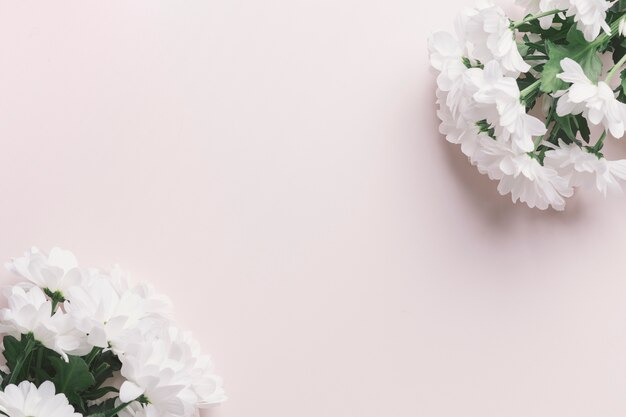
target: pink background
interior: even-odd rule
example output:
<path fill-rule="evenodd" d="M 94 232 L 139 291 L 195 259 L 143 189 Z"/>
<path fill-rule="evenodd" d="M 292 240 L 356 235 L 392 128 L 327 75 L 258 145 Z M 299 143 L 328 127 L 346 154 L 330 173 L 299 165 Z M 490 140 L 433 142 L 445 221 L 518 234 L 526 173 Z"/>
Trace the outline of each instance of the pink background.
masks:
<path fill-rule="evenodd" d="M 221 417 L 416 417 L 623 416 L 626 412 L 626 277 L 625 196 L 601 200 L 594 192 L 579 193 L 564 213 L 533 211 L 499 196 L 493 183 L 470 168 L 457 148 L 444 142 L 436 130 L 433 77 L 427 65 L 426 38 L 431 31 L 452 28 L 452 14 L 472 0 L 332 0 L 90 1 L 38 2 L 0 0 L 0 259 L 7 259 L 34 245 L 47 249 L 57 245 L 73 250 L 84 264 L 105 266 L 115 261 L 172 296 L 182 325 L 195 331 L 223 374 L 230 401 L 209 414 Z"/>

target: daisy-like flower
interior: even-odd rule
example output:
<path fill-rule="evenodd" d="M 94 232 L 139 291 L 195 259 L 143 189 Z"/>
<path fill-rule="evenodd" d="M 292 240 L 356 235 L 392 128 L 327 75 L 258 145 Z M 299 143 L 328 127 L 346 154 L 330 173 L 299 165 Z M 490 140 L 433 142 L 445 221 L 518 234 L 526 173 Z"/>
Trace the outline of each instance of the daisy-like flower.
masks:
<path fill-rule="evenodd" d="M 47 347 L 57 352 L 67 361 L 68 354 L 79 355 L 87 354 L 93 347 L 86 342 L 86 335 L 75 327 L 73 321 L 68 315 L 61 311 L 52 314 L 52 304 L 39 287 L 33 287 L 27 290 L 18 286 L 10 287 L 10 292 L 7 296 L 8 300 L 8 308 L 0 309 L 0 333 L 11 335 L 18 338 L 23 334 L 33 333 L 35 339 Z"/>
<path fill-rule="evenodd" d="M 157 340 L 162 341 L 169 350 L 168 358 L 178 365 L 178 370 L 187 374 L 191 377 L 191 388 L 197 396 L 196 406 L 203 408 L 225 401 L 226 399 L 222 385 L 222 379 L 214 373 L 212 361 L 208 355 L 202 354 L 199 343 L 195 339 L 190 332 L 184 332 L 174 326 L 170 326 L 165 332 L 161 332 Z"/>
<path fill-rule="evenodd" d="M 448 107 L 443 103 L 439 101 L 439 107 L 437 114 L 441 122 L 439 128 L 440 133 L 443 134 L 450 143 L 459 144 L 463 154 L 467 156 L 470 162 L 474 164 L 475 155 L 480 150 L 481 137 L 486 136 L 484 132 L 480 132 L 475 123 L 471 123 L 460 116 L 456 119 L 452 116 Z"/>
<path fill-rule="evenodd" d="M 25 278 L 39 287 L 52 293 L 58 292 L 63 296 L 69 287 L 79 285 L 83 280 L 83 276 L 76 259 L 72 253 L 58 248 L 53 248 L 48 255 L 36 248 L 32 248 L 30 252 L 25 253 L 24 256 L 16 258 L 6 264 L 7 268 Z"/>
<path fill-rule="evenodd" d="M 570 114 L 576 115 L 581 114 L 593 125 L 601 125 L 611 133 L 616 138 L 621 138 L 625 133 L 626 105 L 617 100 L 616 95 L 608 84 L 602 81 L 596 85 L 586 76 L 581 66 L 571 58 L 566 58 L 561 61 L 562 73 L 556 76 L 560 79 L 573 85 L 566 91 L 558 92 L 555 96 L 560 96 L 556 111 L 559 116 L 564 116 Z"/>
<path fill-rule="evenodd" d="M 81 286 L 72 287 L 67 290 L 67 300 L 64 304 L 65 309 L 70 317 L 74 320 L 75 326 L 89 336 L 87 340 L 91 345 L 106 348 L 110 348 L 117 354 L 123 353 L 124 347 L 141 339 L 141 335 L 138 329 L 142 327 L 162 326 L 168 323 L 171 315 L 169 300 L 165 297 L 155 294 L 148 286 L 140 286 L 129 288 L 128 284 L 119 280 L 120 276 L 113 280 L 100 271 L 92 271 L 92 275 L 89 281 Z"/>
<path fill-rule="evenodd" d="M 221 378 L 214 374 L 212 363 L 209 357 L 201 353 L 198 344 L 188 332 L 182 332 L 174 326 L 154 328 L 142 335 L 142 343 L 127 347 L 126 353 L 120 357 L 122 364 L 121 374 L 127 379 L 120 388 L 120 400 L 124 402 L 131 401 L 141 396 L 148 401 L 143 411 L 134 406 L 135 414 L 147 414 L 164 415 L 168 413 L 179 416 L 188 416 L 189 409 L 204 408 L 225 401 L 225 397 Z"/>
<path fill-rule="evenodd" d="M 499 64 L 492 60 L 483 69 L 473 68 L 468 71 L 468 77 L 476 88 L 473 98 L 477 105 L 472 107 L 468 111 L 471 118 L 476 121 L 485 120 L 495 129 L 495 136 L 501 141 L 507 142 L 511 141 L 516 149 L 523 152 L 531 152 L 534 148 L 533 137 L 545 134 L 547 128 L 540 120 L 527 114 L 525 108 L 520 101 L 520 91 L 514 78 L 504 76 Z"/>
<path fill-rule="evenodd" d="M 465 52 L 456 38 L 450 33 L 441 31 L 435 33 L 428 38 L 428 46 L 430 54 L 430 60 L 432 67 L 441 73 L 438 78 L 438 83 L 444 87 L 453 83 L 464 71 L 467 67 L 463 63 L 463 59 Z"/>
<path fill-rule="evenodd" d="M 38 387 L 30 381 L 24 381 L 17 385 L 8 385 L 0 394 L 0 411 L 9 417 L 82 417 L 81 414 L 75 412 L 74 408 L 70 405 L 66 396 L 60 393 L 56 395 L 54 384 L 49 381 L 45 381 Z"/>
<path fill-rule="evenodd" d="M 561 10 L 569 7 L 569 0 L 517 0 L 517 4 L 523 7 L 526 13 L 534 15 L 555 10 Z M 555 15 L 550 15 L 539 18 L 540 25 L 543 29 L 547 29 L 551 27 Z"/>
<path fill-rule="evenodd" d="M 493 60 L 497 61 L 508 75 L 517 76 L 521 73 L 527 72 L 531 67 L 523 59 L 517 47 L 514 33 L 510 27 L 510 21 L 501 8 L 488 1 L 483 1 L 477 7 L 466 9 L 457 21 L 457 34 L 462 44 L 466 45 L 470 58 L 476 59 L 485 64 Z"/>
<path fill-rule="evenodd" d="M 566 144 L 562 141 L 559 141 L 559 146 L 553 150 L 546 152 L 544 162 L 545 164 L 555 168 L 559 174 L 568 180 L 570 186 L 576 187 L 593 185 L 606 197 L 607 192 L 618 193 L 622 192 L 620 181 L 626 180 L 626 160 L 618 160 L 610 161 L 603 157 L 599 157 L 581 148 L 574 143 Z"/>
<path fill-rule="evenodd" d="M 558 175 L 556 170 L 547 166 L 543 166 L 535 159 L 524 153 L 515 153 L 507 144 L 491 139 L 482 139 L 481 148 L 476 157 L 477 166 L 480 172 L 487 175 L 494 180 L 499 180 L 498 190 L 501 195 L 511 194 L 512 202 L 522 201 L 532 208 L 536 207 L 544 211 L 550 206 L 559 211 L 563 210 L 565 206 L 565 198 L 573 195 L 573 190 L 566 179 Z"/>
<path fill-rule="evenodd" d="M 462 117 L 455 118 L 446 103 L 447 93 L 437 89 L 436 93 L 437 99 L 436 103 L 438 106 L 437 115 L 441 122 L 439 128 L 440 133 L 443 134 L 450 143 L 457 144 L 462 143 L 463 140 L 468 128 L 467 123 Z"/>
<path fill-rule="evenodd" d="M 437 32 L 430 37 L 428 43 L 431 63 L 434 68 L 439 71 L 437 81 L 438 89 L 447 93 L 445 97 L 445 103 L 449 108 L 452 113 L 456 116 L 461 105 L 469 100 L 469 96 L 465 90 L 467 86 L 463 77 L 469 68 L 463 62 L 465 51 L 454 36 L 446 32 Z"/>
<path fill-rule="evenodd" d="M 606 18 L 607 10 L 612 6 L 614 2 L 603 0 L 569 0 L 570 5 L 566 16 L 574 16 L 574 21 L 577 22 L 577 27 L 583 34 L 585 39 L 590 43 L 597 38 L 601 30 L 604 30 L 607 34 L 611 34 L 611 30 L 609 26 L 606 22 Z"/>
<path fill-rule="evenodd" d="M 122 364 L 121 373 L 126 380 L 121 386 L 119 394 L 120 401 L 127 402 L 140 398 L 144 399 L 141 406 L 145 415 L 157 417 L 188 417 L 194 412 L 197 401 L 197 396 L 192 389 L 190 376 L 177 371 L 168 357 L 162 345 L 154 342 L 135 345 L 133 349 L 120 356 Z"/>
<path fill-rule="evenodd" d="M 476 124 L 476 120 L 468 120 L 465 116 L 472 105 L 472 94 L 477 90 L 468 80 L 466 76 L 468 69 L 463 62 L 465 51 L 454 36 L 445 32 L 437 32 L 429 40 L 430 59 L 433 67 L 440 71 L 437 81 L 438 87 L 436 94 L 439 108 L 437 113 L 441 123 L 439 129 L 449 142 L 461 145 L 462 152 L 472 160 L 473 155 L 477 150 L 479 142 L 479 134 Z"/>

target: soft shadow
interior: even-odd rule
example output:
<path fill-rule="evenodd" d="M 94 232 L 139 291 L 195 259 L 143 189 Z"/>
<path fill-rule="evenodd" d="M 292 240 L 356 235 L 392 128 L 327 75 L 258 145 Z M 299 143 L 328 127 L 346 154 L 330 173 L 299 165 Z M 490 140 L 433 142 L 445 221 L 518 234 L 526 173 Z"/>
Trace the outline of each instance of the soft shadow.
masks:
<path fill-rule="evenodd" d="M 569 225 L 580 220 L 585 215 L 585 202 L 575 196 L 568 199 L 565 210 L 561 212 L 551 209 L 545 210 L 531 209 L 525 204 L 519 202 L 515 204 L 511 201 L 510 195 L 502 196 L 497 190 L 498 183 L 479 173 L 477 169 L 471 165 L 468 159 L 461 151 L 459 146 L 448 142 L 442 134 L 436 129 L 433 134 L 439 142 L 446 167 L 453 173 L 460 186 L 454 191 L 459 190 L 464 194 L 464 198 L 471 203 L 476 216 L 480 218 L 490 227 L 500 231 L 514 226 L 519 228 L 519 223 L 531 223 L 535 226 L 544 223 Z M 430 106 L 430 111 L 433 118 L 437 119 L 436 106 Z M 435 80 L 431 78 L 433 98 L 435 95 L 436 84 Z"/>
<path fill-rule="evenodd" d="M 199 409 L 199 417 L 218 417 L 221 415 L 220 410 L 221 406 L 217 406 L 205 409 Z"/>

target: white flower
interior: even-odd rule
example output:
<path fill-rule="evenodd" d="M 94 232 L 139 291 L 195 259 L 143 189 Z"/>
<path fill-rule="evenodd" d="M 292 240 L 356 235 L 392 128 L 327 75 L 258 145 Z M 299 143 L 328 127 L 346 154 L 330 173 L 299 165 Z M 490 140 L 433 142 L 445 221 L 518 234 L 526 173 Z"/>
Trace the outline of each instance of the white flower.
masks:
<path fill-rule="evenodd" d="M 524 7 L 526 14 L 530 14 L 534 15 L 555 10 L 567 9 L 569 6 L 569 0 L 517 0 L 517 4 Z M 540 25 L 543 29 L 548 29 L 552 24 L 555 15 L 548 15 L 539 19 Z"/>
<path fill-rule="evenodd" d="M 466 45 L 470 58 L 476 59 L 485 64 L 493 60 L 499 62 L 508 75 L 518 76 L 521 72 L 527 72 L 531 67 L 523 59 L 517 47 L 514 33 L 510 28 L 510 21 L 500 7 L 494 5 L 490 2 L 482 2 L 475 8 L 466 9 L 459 17 L 456 25 L 457 33 L 462 45 Z"/>
<path fill-rule="evenodd" d="M 105 348 L 109 347 L 118 354 L 122 353 L 125 345 L 137 342 L 141 336 L 139 329 L 143 327 L 162 326 L 169 322 L 170 312 L 168 299 L 156 294 L 147 286 L 141 285 L 128 289 L 128 284 L 119 280 L 120 276 L 116 276 L 113 280 L 101 271 L 93 270 L 89 281 L 80 286 L 71 287 L 67 291 L 67 300 L 64 305 L 65 309 L 73 319 L 77 328 L 87 334 L 89 343 L 96 346 Z"/>
<path fill-rule="evenodd" d="M 611 34 L 611 30 L 609 26 L 606 22 L 606 18 L 607 10 L 612 6 L 614 2 L 602 0 L 569 0 L 570 4 L 569 8 L 567 12 L 567 16 L 574 16 L 574 21 L 577 22 L 577 28 L 581 31 L 588 42 L 591 42 L 597 38 L 602 28 L 607 34 Z"/>
<path fill-rule="evenodd" d="M 556 76 L 564 81 L 573 84 L 567 91 L 557 93 L 556 96 L 561 96 L 557 105 L 557 115 L 562 116 L 570 114 L 577 115 L 582 113 L 587 120 L 594 125 L 602 125 L 616 138 L 620 138 L 624 135 L 626 116 L 626 104 L 619 102 L 616 98 L 615 94 L 608 84 L 601 81 L 596 85 L 590 81 L 579 64 L 568 57 L 561 61 L 561 66 L 564 72 Z"/>
<path fill-rule="evenodd" d="M 594 185 L 602 194 L 606 196 L 607 192 L 620 193 L 622 190 L 619 180 L 626 180 L 626 160 L 620 160 L 610 161 L 602 157 L 600 158 L 594 154 L 582 149 L 577 145 L 573 143 L 568 145 L 559 140 L 559 147 L 546 152 L 544 162 L 553 167 L 565 178 L 569 181 L 569 185 L 575 187 Z"/>
<path fill-rule="evenodd" d="M 440 133 L 443 134 L 450 143 L 460 144 L 461 150 L 469 159 L 472 164 L 475 164 L 474 160 L 476 154 L 480 149 L 481 138 L 486 134 L 479 132 L 475 123 L 465 120 L 460 114 L 455 120 L 445 103 L 445 99 L 438 101 L 439 107 L 437 114 L 441 122 L 439 128 Z M 445 98 L 445 93 L 438 91 L 438 94 L 443 94 Z"/>
<path fill-rule="evenodd" d="M 463 57 L 464 51 L 457 40 L 450 34 L 446 32 L 438 32 L 431 36 L 428 43 L 430 55 L 431 64 L 439 73 L 437 79 L 438 89 L 447 93 L 445 103 L 456 117 L 460 105 L 469 100 L 469 96 L 464 90 L 466 86 L 463 76 L 468 69 L 463 62 Z"/>
<path fill-rule="evenodd" d="M 468 69 L 463 62 L 463 51 L 457 40 L 450 34 L 446 32 L 439 32 L 432 35 L 429 39 L 429 46 L 431 65 L 440 72 L 437 77 L 437 81 L 438 89 L 447 93 L 445 102 L 449 109 L 456 116 L 458 108 L 461 102 L 468 99 L 467 94 L 464 93 L 464 83 L 463 76 Z"/>
<path fill-rule="evenodd" d="M 202 353 L 199 345 L 190 332 L 183 332 L 171 325 L 167 331 L 159 335 L 159 341 L 162 341 L 169 350 L 168 359 L 178 366 L 178 370 L 191 376 L 191 388 L 197 396 L 197 406 L 203 408 L 226 400 L 222 384 L 221 378 L 214 373 L 212 361 L 209 356 Z"/>
<path fill-rule="evenodd" d="M 466 68 L 462 60 L 466 51 L 464 51 L 459 42 L 453 35 L 447 32 L 441 31 L 431 35 L 428 40 L 428 44 L 430 55 L 431 66 L 440 72 L 444 72 L 447 67 L 452 64 L 460 64 L 459 68 Z"/>
<path fill-rule="evenodd" d="M 465 117 L 471 107 L 475 105 L 472 96 L 477 89 L 466 76 L 468 69 L 463 63 L 463 55 L 466 51 L 460 46 L 456 38 L 447 32 L 439 32 L 432 35 L 429 41 L 430 58 L 432 66 L 440 72 L 437 80 L 438 88 L 436 92 L 438 108 L 437 114 L 441 122 L 439 129 L 449 142 L 461 145 L 462 152 L 472 160 L 473 155 L 477 150 L 479 142 L 476 120 L 469 120 Z"/>
<path fill-rule="evenodd" d="M 546 128 L 542 122 L 536 118 L 527 114 L 525 108 L 520 101 L 520 91 L 514 78 L 504 76 L 498 62 L 492 61 L 485 66 L 484 70 L 477 68 L 470 69 L 467 76 L 476 87 L 476 91 L 473 96 L 474 102 L 478 105 L 468 108 L 468 117 L 477 121 L 485 119 L 495 130 L 495 135 L 499 141 L 512 142 L 515 149 L 524 152 L 531 152 L 534 148 L 533 137 L 545 134 Z"/>
<path fill-rule="evenodd" d="M 166 296 L 156 293 L 150 285 L 130 285 L 126 274 L 117 267 L 108 272 L 97 269 L 78 269 L 73 255 L 56 249 L 48 256 L 34 249 L 23 258 L 12 262 L 11 267 L 38 285 L 16 285 L 7 289 L 8 308 L 0 309 L 0 334 L 22 338 L 28 334 L 29 346 L 33 345 L 33 339 L 58 353 L 68 362 L 70 355 L 82 356 L 88 354 L 92 364 L 97 364 L 99 355 L 113 353 L 121 363 L 121 370 L 114 372 L 100 387 L 115 389 L 97 398 L 84 398 L 88 406 L 99 404 L 114 397 L 116 406 L 130 405 L 117 413 L 122 417 L 197 417 L 198 410 L 226 400 L 221 379 L 215 374 L 209 357 L 201 353 L 199 345 L 190 333 L 182 332 L 172 325 L 171 304 Z M 78 417 L 64 395 L 55 395 L 53 383 L 47 381 L 38 388 L 30 382 L 23 382 L 19 386 L 9 385 L 4 392 L 0 392 L 0 413 L 10 417 Z M 68 273 L 77 270 L 80 280 L 64 280 Z M 6 373 L 6 361 L 0 358 L 0 369 Z M 50 359 L 44 355 L 42 366 L 47 367 Z M 56 291 L 63 291 L 63 299 L 57 296 Z M 0 352 L 5 350 L 0 339 Z"/>
<path fill-rule="evenodd" d="M 517 153 L 513 151 L 504 143 L 488 138 L 481 141 L 481 148 L 476 157 L 477 166 L 480 172 L 488 175 L 491 179 L 499 180 L 498 190 L 502 196 L 511 193 L 513 202 L 522 201 L 532 208 L 535 207 L 544 210 L 551 206 L 556 210 L 562 211 L 565 206 L 565 197 L 569 197 L 574 193 L 567 180 L 559 176 L 556 170 L 547 166 L 543 166 L 535 159 L 524 153 Z"/>
<path fill-rule="evenodd" d="M 0 394 L 0 411 L 9 417 L 81 417 L 81 414 L 75 412 L 74 408 L 69 403 L 67 398 L 63 393 L 55 394 L 55 388 L 53 383 L 49 381 L 45 381 L 38 387 L 30 381 L 23 381 L 17 386 L 12 384 L 7 386 Z"/>
<path fill-rule="evenodd" d="M 121 356 L 122 366 L 121 373 L 126 379 L 120 389 L 120 401 L 127 402 L 142 396 L 148 401 L 143 405 L 146 415 L 157 417 L 188 417 L 194 412 L 197 401 L 197 397 L 191 388 L 191 380 L 189 376 L 175 370 L 168 366 L 167 359 L 163 354 L 159 346 L 143 343 L 132 352 L 128 352 Z"/>
<path fill-rule="evenodd" d="M 79 285 L 83 279 L 82 273 L 78 267 L 76 259 L 72 253 L 58 248 L 53 248 L 48 255 L 33 247 L 30 252 L 26 252 L 24 256 L 13 259 L 11 262 L 6 264 L 7 268 L 27 279 L 42 289 L 46 289 L 53 293 L 57 291 L 63 295 L 68 288 L 72 286 Z"/>
<path fill-rule="evenodd" d="M 28 290 L 18 286 L 10 287 L 10 291 L 7 296 L 8 302 L 8 308 L 0 309 L 0 333 L 9 334 L 17 338 L 24 334 L 33 333 L 35 339 L 47 347 L 57 352 L 67 361 L 67 354 L 83 355 L 89 352 L 92 347 L 86 343 L 86 335 L 78 330 L 69 316 L 60 310 L 52 316 L 52 304 L 39 287 L 33 287 Z"/>
<path fill-rule="evenodd" d="M 437 99 L 438 108 L 437 115 L 441 122 L 439 128 L 440 133 L 443 134 L 450 143 L 458 144 L 462 143 L 465 136 L 468 130 L 467 122 L 461 117 L 454 117 L 446 103 L 447 93 L 437 90 L 438 101 Z"/>
<path fill-rule="evenodd" d="M 142 336 L 142 342 L 128 347 L 127 352 L 120 356 L 122 364 L 121 373 L 127 380 L 120 389 L 120 400 L 126 402 L 143 395 L 151 403 L 145 407 L 147 414 L 164 415 L 168 413 L 179 416 L 188 416 L 189 411 L 197 407 L 202 408 L 225 401 L 221 378 L 214 374 L 212 363 L 209 357 L 201 354 L 199 346 L 190 333 L 182 332 L 174 326 L 153 328 Z"/>

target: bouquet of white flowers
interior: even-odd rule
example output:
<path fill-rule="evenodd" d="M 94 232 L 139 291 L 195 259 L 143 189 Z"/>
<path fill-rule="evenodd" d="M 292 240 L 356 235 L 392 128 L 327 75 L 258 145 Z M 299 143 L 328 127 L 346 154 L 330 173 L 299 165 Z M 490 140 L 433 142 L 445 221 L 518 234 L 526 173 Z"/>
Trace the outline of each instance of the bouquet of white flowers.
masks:
<path fill-rule="evenodd" d="M 511 21 L 499 7 L 487 1 L 466 10 L 458 17 L 455 27 L 456 35 L 444 32 L 435 33 L 429 40 L 431 65 L 439 72 L 437 80 L 438 115 L 441 120 L 440 132 L 451 142 L 460 145 L 462 151 L 480 172 L 499 182 L 498 191 L 503 195 L 510 193 L 514 202 L 521 201 L 532 207 L 564 210 L 566 198 L 572 196 L 576 187 L 592 186 L 605 195 L 610 191 L 621 191 L 620 181 L 626 179 L 626 160 L 609 160 L 603 154 L 603 146 L 607 137 L 619 139 L 624 135 L 626 123 L 626 71 L 621 70 L 626 62 L 626 0 L 517 0 L 526 10 L 527 16 L 519 21 Z"/>
<path fill-rule="evenodd" d="M 156 293 L 147 285 L 130 285 L 125 274 L 116 267 L 108 271 L 92 268 L 80 268 L 71 252 L 55 248 L 48 255 L 35 249 L 7 264 L 8 268 L 26 279 L 6 290 L 8 307 L 0 310 L 0 332 L 2 336 L 2 356 L 0 360 L 0 413 L 10 417 L 111 417 L 115 416 L 186 417 L 198 414 L 196 410 L 225 400 L 220 378 L 214 374 L 210 358 L 201 354 L 198 344 L 191 335 L 178 329 L 172 321 L 170 304 L 167 298 Z"/>

